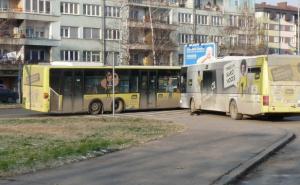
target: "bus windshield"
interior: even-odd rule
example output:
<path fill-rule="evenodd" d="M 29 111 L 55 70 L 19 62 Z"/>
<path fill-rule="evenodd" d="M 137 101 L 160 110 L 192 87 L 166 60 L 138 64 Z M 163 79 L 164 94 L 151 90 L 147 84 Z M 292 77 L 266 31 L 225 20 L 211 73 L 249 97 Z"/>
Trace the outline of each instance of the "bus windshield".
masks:
<path fill-rule="evenodd" d="M 269 68 L 269 80 L 274 82 L 283 81 L 300 81 L 300 63 L 299 58 L 294 58 L 288 57 L 283 59 L 283 58 L 279 61 L 275 60 L 271 61 L 268 62 Z"/>

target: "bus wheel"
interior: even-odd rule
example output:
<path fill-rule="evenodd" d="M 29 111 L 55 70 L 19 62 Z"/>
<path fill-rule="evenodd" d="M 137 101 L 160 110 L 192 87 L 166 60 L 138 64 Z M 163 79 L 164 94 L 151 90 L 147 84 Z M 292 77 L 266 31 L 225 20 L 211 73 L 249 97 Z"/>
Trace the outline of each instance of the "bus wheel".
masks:
<path fill-rule="evenodd" d="M 115 111 L 116 113 L 120 113 L 123 112 L 124 108 L 124 103 L 121 99 L 117 99 L 116 101 L 115 99 Z"/>
<path fill-rule="evenodd" d="M 190 114 L 193 115 L 196 113 L 196 107 L 194 99 L 192 99 L 190 103 Z"/>
<path fill-rule="evenodd" d="M 235 100 L 231 101 L 229 109 L 231 118 L 235 120 L 241 120 L 243 118 L 243 114 L 239 113 L 238 114 L 238 109 L 235 101 L 233 101 Z"/>
<path fill-rule="evenodd" d="M 103 107 L 101 102 L 97 101 L 94 101 L 90 104 L 89 109 L 89 113 L 92 115 L 96 115 L 102 113 L 103 113 Z"/>
<path fill-rule="evenodd" d="M 273 121 L 280 121 L 284 120 L 284 116 L 280 115 L 269 115 L 265 117 L 268 119 L 266 120 Z"/>

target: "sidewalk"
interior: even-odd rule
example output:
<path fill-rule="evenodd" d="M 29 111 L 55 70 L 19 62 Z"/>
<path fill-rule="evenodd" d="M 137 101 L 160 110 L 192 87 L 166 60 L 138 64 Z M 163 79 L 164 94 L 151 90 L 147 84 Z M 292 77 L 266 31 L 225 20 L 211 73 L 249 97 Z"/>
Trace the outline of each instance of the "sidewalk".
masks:
<path fill-rule="evenodd" d="M 22 105 L 20 104 L 0 104 L 0 109 L 9 109 L 22 108 Z"/>
<path fill-rule="evenodd" d="M 66 185 L 111 185 L 113 184 L 120 185 L 193 185 L 197 184 L 201 185 L 210 184 L 230 170 L 238 166 L 241 162 L 246 161 L 255 156 L 262 150 L 277 141 L 285 135 L 285 131 L 283 130 L 264 125 L 257 121 L 250 120 L 234 121 L 229 118 L 224 116 L 212 115 L 190 116 L 186 113 L 183 115 L 171 115 L 176 123 L 184 124 L 188 129 L 184 132 L 158 141 L 154 141 L 144 145 L 90 160 L 64 166 L 59 168 L 41 171 L 34 174 L 30 174 L 4 180 L 0 180 L 0 184 L 4 184 L 19 185 L 23 184 L 40 185 L 51 185 L 55 184 Z M 155 117 L 163 117 L 163 115 Z"/>

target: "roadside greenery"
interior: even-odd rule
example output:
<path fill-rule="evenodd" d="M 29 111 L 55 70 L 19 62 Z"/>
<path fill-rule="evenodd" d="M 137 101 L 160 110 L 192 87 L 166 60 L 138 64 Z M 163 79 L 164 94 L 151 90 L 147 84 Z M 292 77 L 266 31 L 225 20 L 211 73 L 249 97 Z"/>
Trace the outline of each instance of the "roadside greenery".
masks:
<path fill-rule="evenodd" d="M 40 169 L 58 166 L 63 164 L 101 155 L 109 152 L 123 149 L 135 145 L 163 137 L 182 130 L 182 127 L 174 124 L 153 120 L 147 120 L 136 118 L 106 118 L 74 117 L 70 118 L 60 117 L 24 119 L 10 119 L 0 120 L 0 176 L 6 176 L 33 171 Z"/>

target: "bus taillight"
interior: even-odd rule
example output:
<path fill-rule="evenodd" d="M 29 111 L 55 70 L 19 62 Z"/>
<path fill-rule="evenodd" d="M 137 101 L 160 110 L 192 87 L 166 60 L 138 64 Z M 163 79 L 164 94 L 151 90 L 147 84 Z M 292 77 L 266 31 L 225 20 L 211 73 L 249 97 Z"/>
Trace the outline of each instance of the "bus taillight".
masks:
<path fill-rule="evenodd" d="M 44 93 L 44 99 L 48 99 L 49 98 L 49 94 L 48 93 Z"/>
<path fill-rule="evenodd" d="M 269 106 L 269 96 L 263 96 L 263 106 Z"/>

